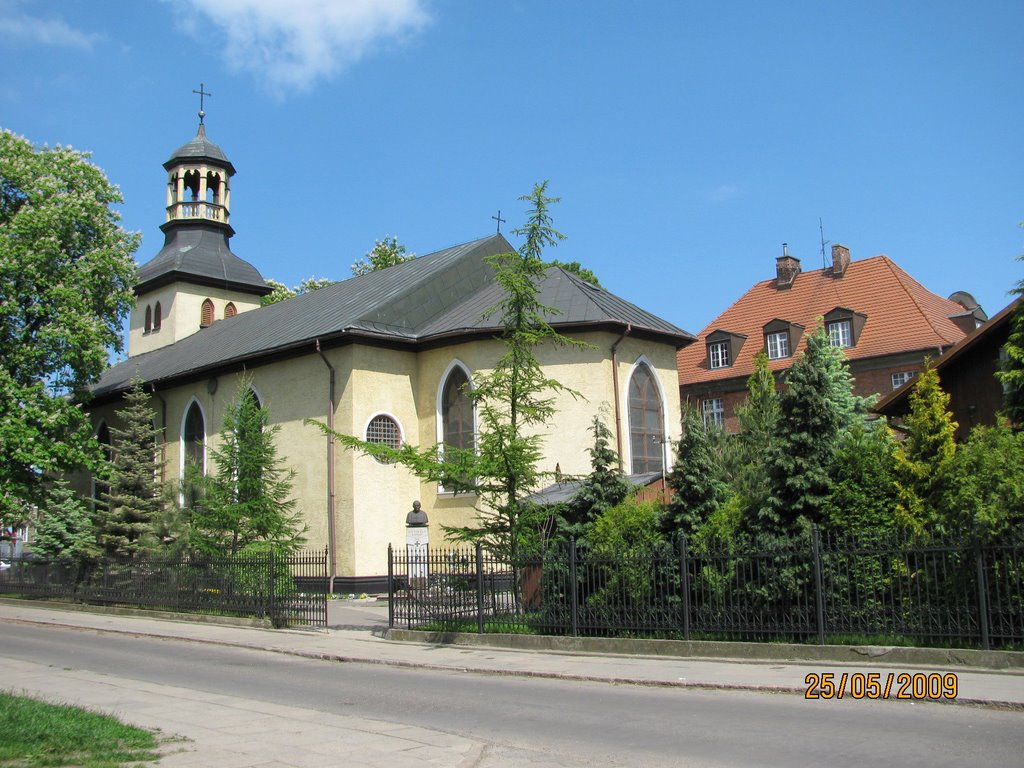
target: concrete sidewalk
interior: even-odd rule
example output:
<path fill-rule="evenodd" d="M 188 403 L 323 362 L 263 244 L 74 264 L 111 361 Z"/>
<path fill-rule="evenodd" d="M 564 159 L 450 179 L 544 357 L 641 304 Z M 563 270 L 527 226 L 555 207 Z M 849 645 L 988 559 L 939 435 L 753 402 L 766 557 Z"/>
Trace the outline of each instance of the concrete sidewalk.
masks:
<path fill-rule="evenodd" d="M 859 664 L 823 659 L 809 662 L 702 659 L 646 655 L 545 651 L 386 640 L 387 604 L 352 601 L 332 608 L 333 629 L 327 632 L 277 630 L 67 609 L 13 600 L 0 600 L 0 623 L 18 622 L 159 637 L 256 649 L 316 659 L 485 674 L 596 681 L 612 683 L 758 691 L 804 695 L 808 674 L 833 673 L 837 687 L 842 675 L 877 673 L 883 682 L 902 673 L 956 673 L 958 688 L 957 703 L 1024 709 L 1024 670 L 1019 668 L 997 671 L 964 666 L 916 666 L 879 663 Z M 16 681 L 27 690 L 118 713 L 135 723 L 188 737 L 192 741 L 169 747 L 187 750 L 164 759 L 160 765 L 215 765 L 219 768 L 324 764 L 324 749 L 354 765 L 472 765 L 477 761 L 483 744 L 449 734 L 226 697 L 65 670 L 0 659 L 0 679 Z M 271 719 L 275 728 L 272 744 L 266 730 Z M 315 729 L 317 739 L 302 740 Z M 296 744 L 310 744 L 309 748 L 296 751 Z M 333 735 L 325 740 L 324 728 Z"/>

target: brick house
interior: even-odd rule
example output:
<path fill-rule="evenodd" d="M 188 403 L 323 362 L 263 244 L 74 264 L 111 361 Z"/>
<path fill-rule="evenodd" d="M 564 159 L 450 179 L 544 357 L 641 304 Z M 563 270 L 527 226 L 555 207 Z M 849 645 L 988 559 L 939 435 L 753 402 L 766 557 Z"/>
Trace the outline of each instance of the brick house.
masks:
<path fill-rule="evenodd" d="M 922 369 L 925 358 L 936 358 L 988 319 L 970 295 L 959 291 L 947 299 L 930 292 L 885 255 L 852 262 L 849 249 L 841 245 L 832 246 L 832 266 L 803 273 L 799 260 L 788 253 L 784 244 L 783 255 L 776 259 L 776 277 L 758 282 L 699 333 L 697 342 L 677 352 L 681 400 L 693 402 L 703 412 L 706 422 L 715 423 L 734 433 L 739 427 L 735 409 L 746 399 L 746 381 L 754 369 L 753 356 L 764 349 L 772 371 L 787 371 L 822 317 L 833 344 L 845 349 L 858 395 L 886 394 L 900 387 Z"/>
<path fill-rule="evenodd" d="M 981 425 L 994 426 L 1003 404 L 1004 387 L 994 375 L 999 369 L 1004 346 L 1010 334 L 1013 318 L 1023 300 L 1018 298 L 935 360 L 932 364 L 939 376 L 941 386 L 950 396 L 950 409 L 957 424 L 956 439 L 965 441 L 973 427 Z M 886 416 L 898 426 L 909 411 L 909 396 L 912 386 L 908 383 L 881 399 L 874 408 L 875 412 Z"/>

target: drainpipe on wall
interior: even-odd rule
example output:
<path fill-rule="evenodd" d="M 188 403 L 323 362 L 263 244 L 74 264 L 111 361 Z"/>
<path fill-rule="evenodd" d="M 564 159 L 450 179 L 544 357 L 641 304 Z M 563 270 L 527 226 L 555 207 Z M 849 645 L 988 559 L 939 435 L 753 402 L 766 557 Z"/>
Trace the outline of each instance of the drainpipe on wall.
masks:
<path fill-rule="evenodd" d="M 166 421 L 167 405 L 163 397 L 158 394 L 156 390 L 155 383 L 150 382 L 149 388 L 152 396 L 158 399 L 161 404 L 161 429 L 162 435 L 160 443 L 160 481 L 162 485 L 166 480 L 166 461 L 167 431 Z"/>
<path fill-rule="evenodd" d="M 317 339 L 315 347 L 317 353 L 329 370 L 329 400 L 327 412 L 327 427 L 332 432 L 328 435 L 327 452 L 327 511 L 329 562 L 329 594 L 333 594 L 336 575 L 336 545 L 335 522 L 335 464 L 334 457 L 335 439 L 333 435 L 334 423 L 334 407 L 336 379 L 335 370 L 321 350 L 319 339 Z"/>
<path fill-rule="evenodd" d="M 617 454 L 619 471 L 623 472 L 623 450 L 621 420 L 620 398 L 617 371 L 617 349 L 620 344 L 631 331 L 631 324 L 627 323 L 626 329 L 611 347 L 611 360 L 613 379 L 614 409 L 615 421 Z"/>

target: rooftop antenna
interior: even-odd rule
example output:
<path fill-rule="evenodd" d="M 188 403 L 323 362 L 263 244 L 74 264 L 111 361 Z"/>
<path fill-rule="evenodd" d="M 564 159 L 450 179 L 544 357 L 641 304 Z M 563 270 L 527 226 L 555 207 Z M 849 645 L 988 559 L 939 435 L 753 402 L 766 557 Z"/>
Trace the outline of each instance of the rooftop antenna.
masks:
<path fill-rule="evenodd" d="M 819 227 L 821 242 L 821 252 L 823 264 L 823 269 L 826 268 L 826 245 L 830 244 L 831 241 L 826 241 L 824 238 L 822 220 L 819 216 Z"/>
<path fill-rule="evenodd" d="M 205 113 L 204 108 L 204 97 L 208 96 L 212 96 L 213 93 L 205 92 L 203 83 L 201 83 L 198 91 L 193 88 L 192 93 L 200 95 L 200 109 L 198 113 L 200 125 L 204 124 Z"/>

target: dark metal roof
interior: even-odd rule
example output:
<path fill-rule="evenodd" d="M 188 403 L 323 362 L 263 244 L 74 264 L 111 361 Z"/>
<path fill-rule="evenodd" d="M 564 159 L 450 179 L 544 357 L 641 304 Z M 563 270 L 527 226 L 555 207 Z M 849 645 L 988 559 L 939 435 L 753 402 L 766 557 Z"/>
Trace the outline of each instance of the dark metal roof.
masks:
<path fill-rule="evenodd" d="M 166 242 L 158 255 L 138 269 L 135 292 L 138 294 L 177 280 L 250 292 L 260 295 L 269 294 L 271 290 L 257 269 L 231 252 L 228 244 L 229 230 L 219 223 L 200 220 L 181 220 L 164 225 Z"/>
<path fill-rule="evenodd" d="M 229 175 L 234 175 L 235 169 L 219 146 L 207 139 L 204 125 L 200 123 L 196 137 L 174 151 L 168 161 L 164 162 L 164 167 L 169 170 L 171 166 L 175 165 L 182 161 L 190 161 L 202 159 L 210 160 L 228 170 Z"/>
<path fill-rule="evenodd" d="M 135 374 L 149 382 L 204 376 L 255 359 L 291 354 L 300 349 L 312 351 L 319 340 L 328 345 L 369 337 L 381 343 L 414 346 L 436 340 L 499 331 L 498 318 L 481 319 L 484 312 L 497 304 L 502 295 L 486 257 L 515 250 L 501 235 L 493 235 L 316 290 L 288 300 L 221 320 L 174 344 L 129 359 L 109 369 L 92 390 L 98 397 L 124 389 Z M 562 308 L 561 314 L 550 316 L 553 325 L 602 326 L 612 325 L 645 329 L 677 347 L 690 343 L 694 337 L 672 325 L 557 268 L 549 268 L 541 287 L 541 302 Z"/>
<path fill-rule="evenodd" d="M 525 500 L 543 506 L 570 501 L 582 487 L 584 481 L 580 478 L 553 484 L 527 496 Z M 663 475 L 659 471 L 639 474 L 624 475 L 625 480 L 635 488 L 643 488 L 661 479 Z"/>

